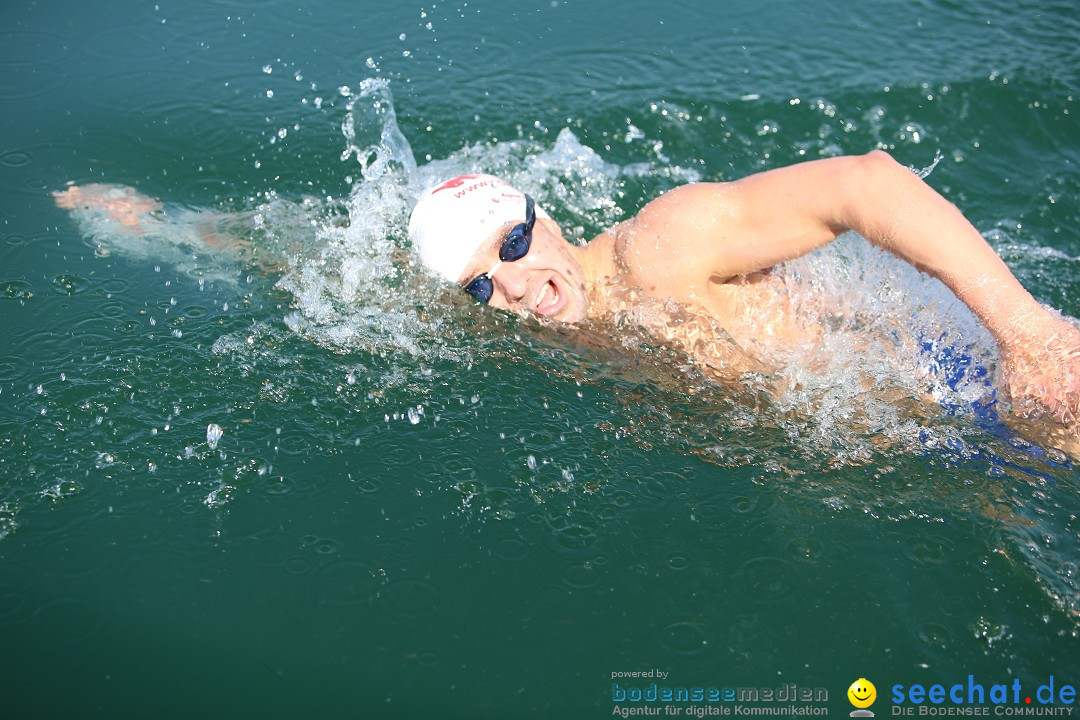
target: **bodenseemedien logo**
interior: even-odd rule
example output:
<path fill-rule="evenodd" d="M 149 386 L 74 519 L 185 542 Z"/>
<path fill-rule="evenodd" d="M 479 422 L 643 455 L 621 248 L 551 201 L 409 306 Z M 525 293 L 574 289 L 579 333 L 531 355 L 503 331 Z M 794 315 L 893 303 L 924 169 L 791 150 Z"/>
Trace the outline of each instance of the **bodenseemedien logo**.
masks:
<path fill-rule="evenodd" d="M 874 717 L 874 713 L 868 709 L 874 702 L 876 698 L 876 688 L 872 683 L 864 678 L 859 678 L 849 687 L 847 695 L 849 700 L 856 709 L 850 713 L 850 717 Z"/>

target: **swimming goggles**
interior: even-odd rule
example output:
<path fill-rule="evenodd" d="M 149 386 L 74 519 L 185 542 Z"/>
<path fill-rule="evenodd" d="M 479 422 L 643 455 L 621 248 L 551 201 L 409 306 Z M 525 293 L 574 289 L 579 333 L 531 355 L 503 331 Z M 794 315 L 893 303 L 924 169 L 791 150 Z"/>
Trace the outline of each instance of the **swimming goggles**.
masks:
<path fill-rule="evenodd" d="M 482 303 L 489 303 L 493 293 L 493 274 L 503 262 L 513 262 L 521 259 L 528 253 L 532 239 L 532 232 L 536 217 L 533 198 L 525 194 L 526 205 L 525 216 L 525 222 L 513 227 L 502 242 L 499 253 L 499 261 L 488 271 L 477 276 L 464 288 L 466 292 Z"/>

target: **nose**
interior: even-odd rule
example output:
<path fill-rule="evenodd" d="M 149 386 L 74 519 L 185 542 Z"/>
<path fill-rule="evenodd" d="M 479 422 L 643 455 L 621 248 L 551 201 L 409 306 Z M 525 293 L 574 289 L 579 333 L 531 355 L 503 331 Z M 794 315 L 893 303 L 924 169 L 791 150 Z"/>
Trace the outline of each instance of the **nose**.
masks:
<path fill-rule="evenodd" d="M 497 272 L 492 278 L 493 282 L 498 288 L 508 303 L 517 303 L 526 295 L 528 278 L 527 269 L 513 262 L 507 262 L 500 265 Z"/>

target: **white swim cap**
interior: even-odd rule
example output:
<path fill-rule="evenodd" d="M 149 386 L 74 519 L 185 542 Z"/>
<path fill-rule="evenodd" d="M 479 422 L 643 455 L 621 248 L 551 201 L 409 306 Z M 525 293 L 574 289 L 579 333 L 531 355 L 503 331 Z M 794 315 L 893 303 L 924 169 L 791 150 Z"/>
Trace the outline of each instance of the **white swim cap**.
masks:
<path fill-rule="evenodd" d="M 472 174 L 457 177 L 442 183 L 424 193 L 413 210 L 409 224 L 409 237 L 423 264 L 431 271 L 443 279 L 456 283 L 477 249 L 499 228 L 509 223 L 525 222 L 525 197 L 523 193 L 497 177 L 481 174 Z M 539 217 L 548 217 L 538 206 L 535 211 Z"/>

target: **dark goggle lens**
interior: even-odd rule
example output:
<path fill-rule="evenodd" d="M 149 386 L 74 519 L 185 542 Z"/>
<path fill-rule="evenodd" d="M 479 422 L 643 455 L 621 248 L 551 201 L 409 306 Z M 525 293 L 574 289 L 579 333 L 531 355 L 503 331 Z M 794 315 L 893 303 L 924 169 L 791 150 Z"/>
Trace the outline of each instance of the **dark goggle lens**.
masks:
<path fill-rule="evenodd" d="M 489 302 L 493 292 L 493 282 L 486 274 L 482 274 L 474 279 L 465 287 L 465 291 L 477 300 L 485 304 Z"/>
<path fill-rule="evenodd" d="M 526 194 L 526 222 L 514 226 L 504 240 L 500 247 L 499 254 L 500 260 L 504 262 L 512 262 L 522 259 L 528 252 L 531 244 L 533 227 L 535 223 L 535 207 L 533 199 Z M 485 273 L 476 277 L 465 287 L 465 291 L 481 303 L 488 304 L 493 294 L 493 280 Z"/>
<path fill-rule="evenodd" d="M 528 252 L 531 242 L 531 238 L 526 228 L 526 224 L 519 224 L 512 229 L 501 245 L 499 255 L 501 261 L 508 262 L 516 261 L 524 257 Z"/>
<path fill-rule="evenodd" d="M 526 255 L 531 244 L 533 227 L 535 223 L 535 202 L 529 195 L 525 195 L 526 205 L 525 222 L 513 227 L 501 245 L 499 256 L 501 261 L 508 262 L 517 261 Z"/>

